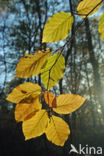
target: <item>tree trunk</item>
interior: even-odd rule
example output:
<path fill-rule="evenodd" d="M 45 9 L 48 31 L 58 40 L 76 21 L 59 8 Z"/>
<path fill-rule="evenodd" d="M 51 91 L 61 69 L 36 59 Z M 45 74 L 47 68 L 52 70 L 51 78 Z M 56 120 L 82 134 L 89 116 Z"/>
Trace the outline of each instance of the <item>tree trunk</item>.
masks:
<path fill-rule="evenodd" d="M 104 117 L 104 97 L 103 99 L 104 95 L 103 97 L 102 92 L 103 94 L 102 90 L 102 86 L 100 78 L 99 67 L 98 61 L 96 60 L 93 48 L 92 42 L 92 38 L 90 29 L 89 25 L 89 21 L 86 17 L 85 23 L 86 37 L 88 41 L 88 48 L 90 61 L 92 65 L 93 71 L 94 80 L 95 92 L 96 95 L 100 105 L 101 105 L 101 110 Z"/>

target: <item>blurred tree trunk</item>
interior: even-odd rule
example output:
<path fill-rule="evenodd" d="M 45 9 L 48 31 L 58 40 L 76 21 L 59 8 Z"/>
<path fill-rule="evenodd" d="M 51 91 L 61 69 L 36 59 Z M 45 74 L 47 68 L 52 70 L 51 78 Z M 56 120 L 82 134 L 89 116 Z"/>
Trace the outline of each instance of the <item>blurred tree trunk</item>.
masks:
<path fill-rule="evenodd" d="M 42 45 L 42 34 L 43 30 L 42 29 L 42 25 L 41 14 L 40 1 L 41 0 L 36 0 L 36 8 L 38 15 L 39 22 L 40 36 L 38 37 L 40 37 L 39 41 L 40 39 L 39 43 L 40 41 L 40 48 Z M 41 87 L 41 78 L 39 73 L 38 78 L 38 83 Z"/>
<path fill-rule="evenodd" d="M 96 118 L 95 114 L 96 112 L 94 110 L 94 106 L 92 98 L 93 100 L 92 95 L 92 94 L 90 86 L 90 81 L 89 80 L 87 68 L 87 64 L 85 62 L 85 66 L 86 76 L 88 88 L 90 100 L 90 109 L 92 117 L 93 126 L 95 129 L 96 125 Z"/>
<path fill-rule="evenodd" d="M 76 44 L 75 37 L 71 42 L 69 51 L 68 51 L 65 60 L 66 58 L 66 63 L 67 63 L 69 55 L 73 52 L 71 51 L 74 50 L 73 63 L 74 63 L 73 66 L 73 74 L 74 78 L 73 76 L 74 82 L 74 84 L 73 84 L 71 92 L 74 94 L 76 94 L 76 89 L 77 85 L 76 82 L 77 84 L 76 79 L 77 79 L 76 75 L 77 77 L 76 72 L 76 60 L 75 62 L 76 56 Z M 75 145 L 75 140 L 76 136 L 75 138 L 76 123 L 76 114 L 77 113 L 73 112 L 71 118 L 71 127 L 72 131 L 71 132 L 71 137 L 70 135 L 71 139 L 71 143 Z M 72 35 L 71 36 L 75 35 L 74 34 L 75 28 L 75 20 L 73 12 L 73 1 L 71 0 L 69 0 L 69 2 L 71 14 L 73 17 L 74 18 L 74 22 L 72 26 Z M 75 155 L 73 152 L 73 156 Z"/>
<path fill-rule="evenodd" d="M 74 86 L 72 83 L 72 88 L 70 88 L 72 93 L 75 94 L 76 94 L 76 61 L 75 63 L 76 53 L 75 38 L 71 40 L 70 45 L 70 46 L 67 51 L 65 58 L 65 66 L 67 65 L 69 56 L 71 56 L 71 60 L 74 61 L 73 70 L 73 74 L 70 76 L 74 77 L 70 79 L 74 79 Z M 73 144 L 75 145 L 75 137 L 76 121 L 76 113 L 74 112 L 73 111 L 72 116 L 69 116 L 69 114 L 67 115 L 65 115 L 65 120 L 69 125 L 69 121 L 70 121 L 70 125 L 71 133 L 68 141 L 67 144 L 68 145 L 72 143 Z M 71 14 L 73 17 L 74 19 L 73 8 L 73 1 L 71 0 L 69 0 L 69 6 L 71 13 Z M 71 38 L 74 34 L 75 28 L 75 19 L 74 22 L 72 26 Z M 60 88 L 60 94 L 62 94 L 62 89 L 63 91 L 62 86 L 62 79 L 61 79 L 59 84 Z M 68 152 L 67 146 L 66 146 L 64 150 L 65 150 L 65 153 Z M 72 59 L 73 57 L 72 52 L 74 49 L 74 59 Z M 74 153 L 69 154 L 72 156 L 73 156 L 77 155 Z M 72 66 L 71 67 L 72 69 Z"/>
<path fill-rule="evenodd" d="M 7 79 L 7 69 L 6 56 L 5 47 L 6 49 L 5 44 L 5 34 L 6 22 L 6 18 L 4 18 L 2 30 L 2 37 L 3 43 L 2 48 L 4 55 L 4 69 L 5 67 L 4 71 L 5 73 L 4 84 L 3 88 L 5 88 L 6 83 Z"/>
<path fill-rule="evenodd" d="M 36 8 L 38 15 L 39 25 L 40 33 L 40 37 L 39 35 L 40 39 L 39 38 L 40 42 L 40 47 L 44 46 L 44 51 L 46 46 L 45 43 L 43 46 L 42 42 L 43 28 L 45 23 L 47 19 L 47 8 L 48 10 L 47 5 L 47 0 L 45 0 L 44 4 L 45 2 L 45 10 L 46 8 L 45 13 L 45 18 L 43 23 L 42 20 L 42 16 L 41 11 L 40 0 L 36 0 Z M 41 87 L 41 78 L 39 73 L 38 79 L 38 83 Z"/>
<path fill-rule="evenodd" d="M 40 0 L 36 0 L 36 8 L 38 15 L 39 22 L 40 36 L 39 35 L 40 39 L 40 47 L 42 44 L 42 33 L 43 31 L 42 26 L 42 22 L 41 13 Z"/>
<path fill-rule="evenodd" d="M 89 53 L 90 61 L 92 65 L 93 70 L 94 82 L 95 89 L 95 93 L 100 105 L 101 105 L 101 110 L 104 118 L 104 101 L 103 97 L 104 97 L 102 94 L 103 93 L 102 90 L 102 86 L 100 76 L 99 69 L 99 65 L 97 60 L 96 60 L 93 48 L 92 42 L 92 38 L 90 28 L 89 21 L 86 17 L 85 24 L 86 36 L 88 43 L 88 49 Z"/>

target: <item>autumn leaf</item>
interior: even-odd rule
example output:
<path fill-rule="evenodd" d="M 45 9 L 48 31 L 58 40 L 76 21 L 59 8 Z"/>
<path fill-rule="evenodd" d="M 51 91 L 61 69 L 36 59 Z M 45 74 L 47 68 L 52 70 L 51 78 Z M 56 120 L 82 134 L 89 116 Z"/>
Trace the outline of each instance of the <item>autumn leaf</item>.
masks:
<path fill-rule="evenodd" d="M 87 14 L 89 16 L 95 13 L 100 7 L 100 6 L 104 3 L 100 1 L 102 0 L 84 0 L 80 2 L 77 8 L 77 11 L 80 16 L 84 18 L 85 18 Z"/>
<path fill-rule="evenodd" d="M 61 40 L 66 38 L 68 36 L 69 32 L 72 28 L 73 19 L 73 15 L 72 17 L 71 14 L 64 12 L 59 12 L 61 13 L 57 13 L 48 19 L 47 23 L 45 25 L 43 32 L 43 37 L 42 42 L 57 42 Z"/>
<path fill-rule="evenodd" d="M 30 115 L 31 118 L 28 118 L 28 120 L 24 120 L 22 125 L 22 129 L 26 140 L 33 138 L 34 138 L 43 134 L 44 133 L 45 133 L 49 141 L 50 141 L 55 144 L 59 146 L 63 146 L 66 140 L 67 140 L 70 133 L 70 131 L 69 127 L 66 122 L 62 119 L 53 115 L 50 116 L 49 113 L 51 111 L 47 110 L 41 110 L 34 114 Z M 52 107 L 55 112 L 63 114 L 67 114 L 72 112 L 79 108 L 83 103 L 85 100 L 86 99 L 78 95 L 70 94 L 63 94 L 58 96 L 57 98 L 57 102 L 55 108 L 52 104 L 55 97 L 51 92 L 45 91 L 44 96 L 46 103 L 47 103 Z M 32 112 L 28 110 L 27 112 L 31 113 L 29 112 Z"/>
<path fill-rule="evenodd" d="M 55 95 L 51 92 L 45 91 L 44 93 L 44 97 L 45 101 L 50 107 L 55 108 L 56 106 L 56 100 Z"/>
<path fill-rule="evenodd" d="M 83 104 L 86 99 L 78 95 L 72 94 L 62 94 L 58 96 L 56 100 L 57 101 L 57 105 L 56 108 L 53 108 L 54 111 L 60 114 L 67 114 L 71 113 L 76 110 Z"/>
<path fill-rule="evenodd" d="M 51 119 L 50 117 L 49 119 L 48 114 L 46 111 L 47 110 L 41 110 L 37 112 L 36 115 L 33 116 L 29 119 L 23 122 L 22 127 L 23 132 L 25 137 L 25 141 L 26 140 L 33 138 L 34 138 L 43 134 L 44 133 L 45 133 L 49 141 L 50 141 L 57 145 L 63 146 L 68 137 L 68 136 L 70 133 L 69 127 L 65 121 L 58 117 L 52 115 Z"/>
<path fill-rule="evenodd" d="M 101 16 L 99 23 L 99 29 L 98 29 L 102 39 L 104 40 L 104 12 Z"/>
<path fill-rule="evenodd" d="M 31 100 L 31 99 L 36 97 L 40 95 L 41 93 L 41 87 L 38 85 L 30 82 L 26 82 L 22 84 L 21 84 L 15 88 L 13 90 L 8 96 L 6 99 L 7 100 L 14 103 L 19 103 L 24 101 Z"/>
<path fill-rule="evenodd" d="M 48 87 L 49 90 L 51 88 L 58 83 L 58 80 L 62 78 L 64 74 L 65 64 L 65 60 L 62 54 L 61 56 L 58 52 L 57 54 L 53 54 L 55 55 L 49 57 L 46 64 L 45 65 L 43 69 L 41 69 L 41 78 L 43 83 L 46 89 Z"/>
<path fill-rule="evenodd" d="M 39 97 L 35 98 L 33 98 L 30 103 L 24 102 L 26 103 L 20 103 L 16 105 L 15 112 L 15 120 L 18 122 L 30 119 L 31 117 L 37 113 L 37 111 L 39 111 L 42 107 L 41 103 L 39 101 Z"/>
<path fill-rule="evenodd" d="M 32 76 L 35 76 L 40 73 L 40 71 L 46 61 L 49 56 L 50 56 L 51 52 L 42 52 L 38 53 L 34 54 L 36 55 L 31 55 L 25 54 L 25 56 L 21 58 L 18 64 L 17 65 L 16 72 L 15 76 L 17 77 L 24 78 L 28 78 Z"/>
<path fill-rule="evenodd" d="M 45 132 L 48 139 L 48 140 L 57 145 L 62 146 L 63 146 L 66 140 L 67 140 L 70 133 L 69 127 L 65 121 L 60 118 L 53 115 L 52 115 L 51 119 L 48 124 L 48 127 L 47 127 Z"/>
<path fill-rule="evenodd" d="M 48 119 L 49 121 L 48 115 L 46 111 L 47 110 L 41 110 L 37 112 L 36 115 L 35 115 L 30 119 L 23 122 L 22 127 L 23 132 L 25 137 L 25 141 L 26 140 L 37 137 L 38 136 L 42 135 L 45 131 L 48 124 Z"/>

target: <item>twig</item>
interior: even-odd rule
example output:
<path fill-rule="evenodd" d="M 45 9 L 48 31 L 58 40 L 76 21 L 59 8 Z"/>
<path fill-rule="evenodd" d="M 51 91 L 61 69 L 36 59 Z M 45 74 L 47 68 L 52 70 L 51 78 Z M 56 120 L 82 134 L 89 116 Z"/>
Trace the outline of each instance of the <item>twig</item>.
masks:
<path fill-rule="evenodd" d="M 49 76 L 47 86 L 47 91 L 49 87 L 49 82 L 51 78 L 51 76 L 50 76 L 52 68 L 54 67 L 61 55 L 66 45 L 70 43 L 74 38 L 76 33 L 80 27 L 85 21 L 86 19 L 89 15 L 91 13 L 101 4 L 104 0 L 101 0 L 87 15 L 86 13 L 86 16 L 82 21 L 77 27 L 74 32 L 71 38 L 69 38 L 66 42 L 60 49 L 60 54 L 59 55 L 52 66 L 49 70 Z M 59 50 L 58 48 L 55 52 L 59 51 Z"/>

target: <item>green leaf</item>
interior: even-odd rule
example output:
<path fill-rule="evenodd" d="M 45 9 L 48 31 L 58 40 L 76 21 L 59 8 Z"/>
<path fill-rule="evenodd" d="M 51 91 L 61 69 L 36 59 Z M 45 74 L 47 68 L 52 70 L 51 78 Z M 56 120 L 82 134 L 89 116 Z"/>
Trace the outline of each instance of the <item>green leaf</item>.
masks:
<path fill-rule="evenodd" d="M 64 74 L 65 64 L 65 60 L 63 56 L 64 55 L 60 55 L 58 52 L 58 54 L 54 54 L 54 55 L 49 57 L 46 64 L 42 70 L 41 68 L 41 78 L 43 83 L 46 89 L 48 87 L 49 90 L 51 88 L 58 83 L 58 80 L 62 78 Z"/>
<path fill-rule="evenodd" d="M 59 12 L 61 13 L 57 13 L 48 19 L 47 23 L 45 25 L 43 32 L 43 37 L 42 42 L 57 42 L 61 40 L 66 38 L 68 36 L 69 32 L 72 28 L 73 19 L 73 15 L 72 17 L 71 14 L 63 12 Z"/>

